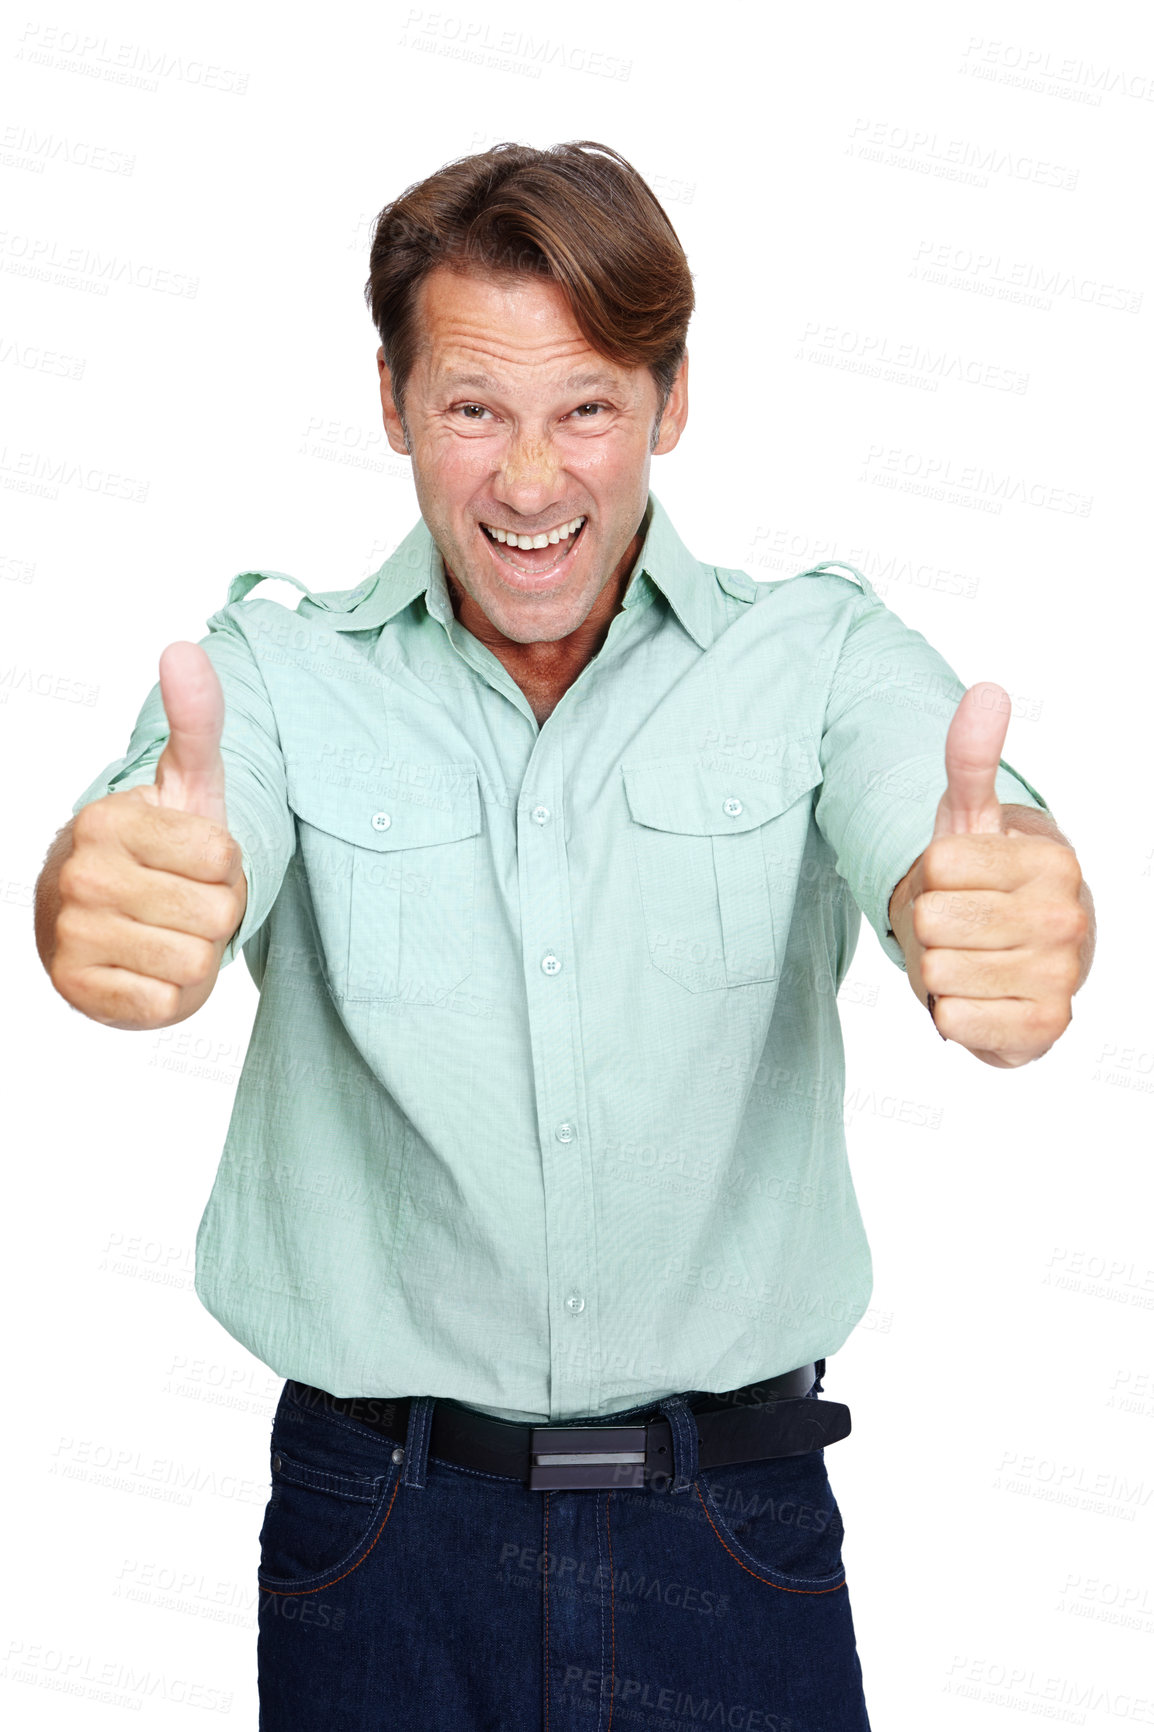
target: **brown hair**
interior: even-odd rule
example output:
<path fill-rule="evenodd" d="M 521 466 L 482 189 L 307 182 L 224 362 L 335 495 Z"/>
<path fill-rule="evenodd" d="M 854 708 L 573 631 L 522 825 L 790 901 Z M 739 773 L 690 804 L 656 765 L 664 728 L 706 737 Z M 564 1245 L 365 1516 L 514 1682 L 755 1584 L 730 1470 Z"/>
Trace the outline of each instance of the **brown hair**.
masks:
<path fill-rule="evenodd" d="M 590 346 L 619 365 L 648 365 L 657 385 L 660 421 L 683 352 L 694 296 L 688 262 L 668 217 L 646 182 L 618 152 L 591 140 L 558 144 L 544 150 L 508 142 L 449 163 L 387 204 L 376 219 L 365 297 L 390 371 L 395 401 L 403 416 L 403 392 L 417 352 L 414 305 L 421 280 L 435 267 L 541 275 L 561 285 L 577 325 Z"/>

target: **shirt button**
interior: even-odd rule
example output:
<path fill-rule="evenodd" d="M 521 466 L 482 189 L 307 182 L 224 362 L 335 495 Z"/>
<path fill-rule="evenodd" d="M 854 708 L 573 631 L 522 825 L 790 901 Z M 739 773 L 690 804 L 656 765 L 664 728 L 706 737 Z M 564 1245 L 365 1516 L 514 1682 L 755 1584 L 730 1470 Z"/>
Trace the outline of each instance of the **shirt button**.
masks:
<path fill-rule="evenodd" d="M 740 815 L 744 809 L 741 801 L 734 797 L 728 797 L 723 804 L 723 810 L 726 815 L 732 817 L 736 817 Z"/>
<path fill-rule="evenodd" d="M 573 1292 L 566 1298 L 566 1305 L 571 1314 L 577 1315 L 584 1309 L 585 1301 L 583 1297 L 577 1292 Z"/>
<path fill-rule="evenodd" d="M 536 823 L 543 825 L 548 822 L 551 815 L 549 810 L 545 805 L 538 804 L 531 810 L 531 816 Z"/>
<path fill-rule="evenodd" d="M 551 976 L 556 974 L 561 971 L 562 964 L 559 958 L 552 953 L 548 953 L 541 961 L 541 965 L 542 971 Z"/>
<path fill-rule="evenodd" d="M 388 829 L 391 825 L 391 816 L 385 812 L 377 812 L 372 817 L 371 822 L 374 829 L 378 831 L 383 831 Z"/>
<path fill-rule="evenodd" d="M 555 1133 L 557 1140 L 563 1144 L 567 1144 L 574 1140 L 576 1134 L 572 1123 L 565 1122 L 558 1126 Z"/>

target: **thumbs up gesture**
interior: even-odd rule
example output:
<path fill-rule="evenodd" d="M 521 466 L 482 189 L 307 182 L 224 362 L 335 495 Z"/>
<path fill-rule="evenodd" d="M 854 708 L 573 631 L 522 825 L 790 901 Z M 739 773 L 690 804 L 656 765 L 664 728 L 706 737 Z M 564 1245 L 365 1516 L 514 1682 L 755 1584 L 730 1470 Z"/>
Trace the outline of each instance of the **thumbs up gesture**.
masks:
<path fill-rule="evenodd" d="M 160 688 L 170 733 L 156 766 L 155 783 L 109 794 L 84 806 L 72 821 L 72 851 L 60 866 L 57 881 L 58 903 L 46 966 L 55 987 L 67 1001 L 93 1019 L 120 1029 L 156 1029 L 186 1019 L 207 999 L 215 982 L 224 948 L 242 921 L 248 898 L 240 847 L 227 831 L 225 772 L 220 748 L 225 704 L 218 676 L 204 648 L 189 642 L 168 645 L 160 660 Z"/>
<path fill-rule="evenodd" d="M 938 807 L 931 841 L 892 894 L 889 920 L 905 954 L 911 987 L 928 1006 L 941 1035 L 964 1046 L 985 1063 L 1002 1068 L 1015 1068 L 1045 1054 L 1070 1023 L 1072 998 L 1088 970 L 1093 927 L 1092 904 L 1075 854 L 1048 815 L 1029 807 L 999 804 L 994 783 L 1012 706 L 1007 692 L 993 682 L 982 682 L 966 690 L 951 721 L 945 744 L 946 787 Z"/>

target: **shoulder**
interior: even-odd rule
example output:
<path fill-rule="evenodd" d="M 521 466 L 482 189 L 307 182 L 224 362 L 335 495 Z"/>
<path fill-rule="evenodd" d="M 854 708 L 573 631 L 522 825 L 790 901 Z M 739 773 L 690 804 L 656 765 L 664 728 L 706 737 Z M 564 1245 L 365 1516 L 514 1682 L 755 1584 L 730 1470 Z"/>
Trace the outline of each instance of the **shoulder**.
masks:
<path fill-rule="evenodd" d="M 712 566 L 707 568 L 725 594 L 748 606 L 757 606 L 777 597 L 803 609 L 822 612 L 840 611 L 855 615 L 866 609 L 885 606 L 865 575 L 854 567 L 842 562 L 828 561 L 779 579 L 755 579 L 743 570 Z"/>

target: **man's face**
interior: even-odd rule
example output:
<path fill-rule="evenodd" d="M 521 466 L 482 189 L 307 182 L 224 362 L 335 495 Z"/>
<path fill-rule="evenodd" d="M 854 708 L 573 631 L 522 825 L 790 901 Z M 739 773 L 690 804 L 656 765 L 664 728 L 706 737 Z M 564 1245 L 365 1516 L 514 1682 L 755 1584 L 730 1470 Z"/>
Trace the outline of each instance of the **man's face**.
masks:
<path fill-rule="evenodd" d="M 541 277 L 464 275 L 441 267 L 423 279 L 416 311 L 420 342 L 404 393 L 404 426 L 396 412 L 382 350 L 378 353 L 385 424 L 393 449 L 410 452 L 420 511 L 455 581 L 505 637 L 517 643 L 554 642 L 577 630 L 631 551 L 647 503 L 650 456 L 675 446 L 686 415 L 685 367 L 680 372 L 663 415 L 658 441 L 651 443 L 658 402 L 657 386 L 648 367 L 622 367 L 593 350 L 581 335 L 559 285 Z"/>

